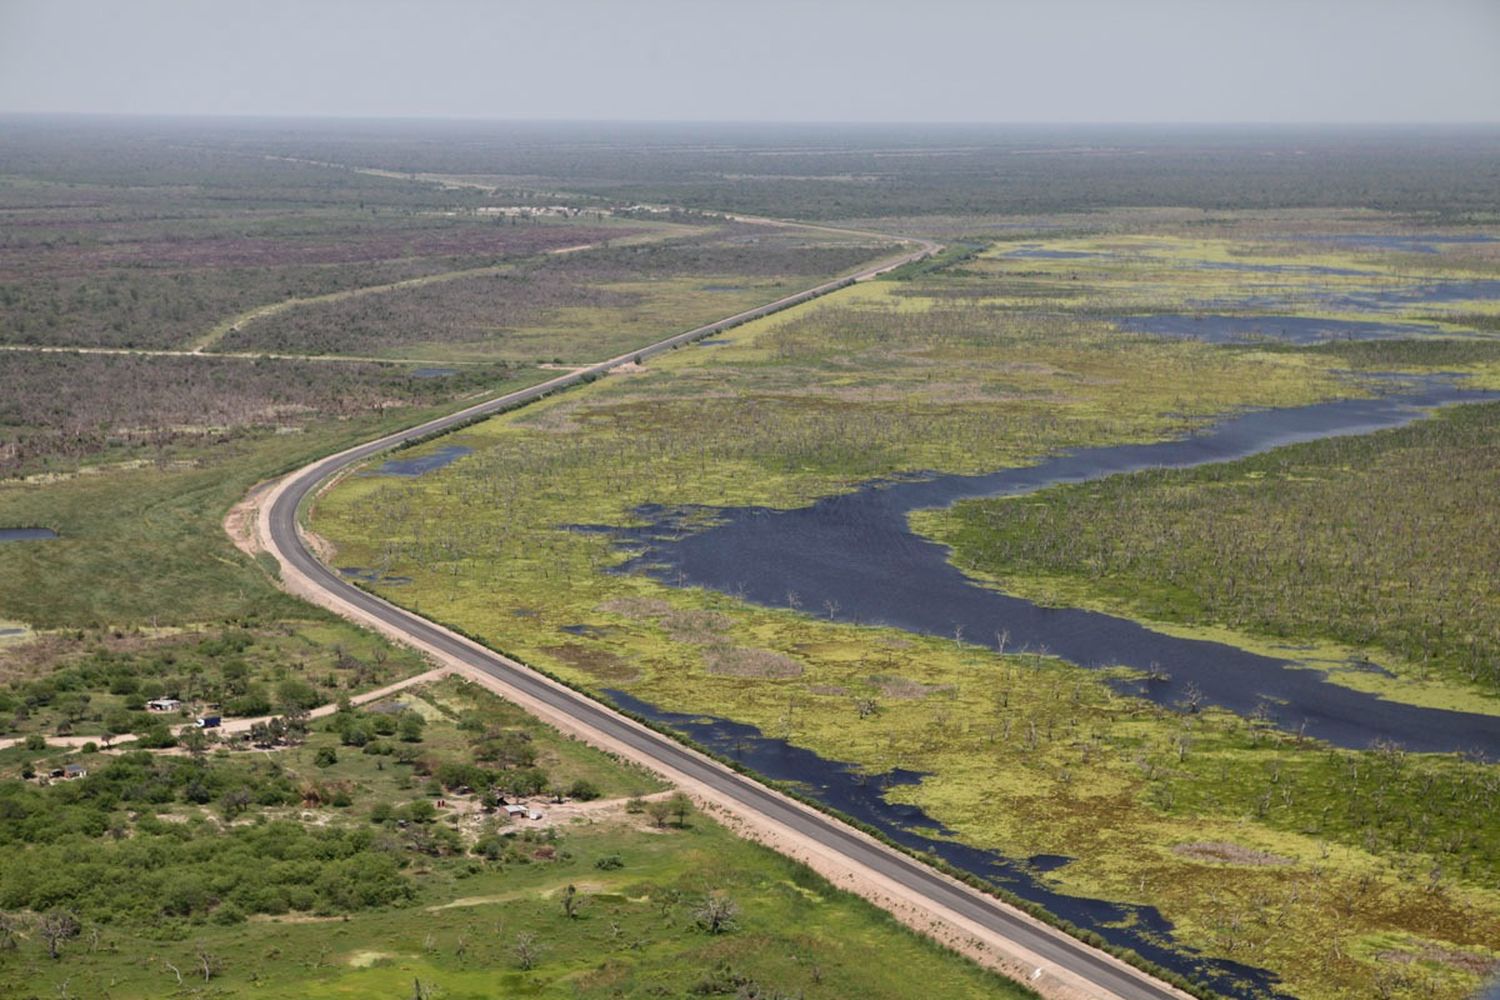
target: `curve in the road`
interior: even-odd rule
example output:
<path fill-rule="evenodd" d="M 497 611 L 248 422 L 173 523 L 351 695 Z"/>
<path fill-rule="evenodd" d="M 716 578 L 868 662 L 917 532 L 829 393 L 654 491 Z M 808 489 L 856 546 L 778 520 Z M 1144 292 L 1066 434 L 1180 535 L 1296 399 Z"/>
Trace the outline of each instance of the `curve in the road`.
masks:
<path fill-rule="evenodd" d="M 631 360 L 648 357 L 788 308 L 929 256 L 942 248 L 931 241 L 916 241 L 917 248 L 864 270 L 590 366 L 319 460 L 283 479 L 262 514 L 264 542 L 282 564 L 337 604 L 349 606 L 384 628 L 492 676 L 534 700 L 650 760 L 703 784 L 746 810 L 799 833 L 858 866 L 873 870 L 940 908 L 970 920 L 1080 979 L 1105 995 L 1130 1000 L 1180 1000 L 1185 994 L 1060 931 L 1039 923 L 994 898 L 969 887 L 831 817 L 799 803 L 520 664 L 357 587 L 323 564 L 305 544 L 298 527 L 301 504 L 332 476 L 382 452 L 418 441 L 596 378 Z"/>

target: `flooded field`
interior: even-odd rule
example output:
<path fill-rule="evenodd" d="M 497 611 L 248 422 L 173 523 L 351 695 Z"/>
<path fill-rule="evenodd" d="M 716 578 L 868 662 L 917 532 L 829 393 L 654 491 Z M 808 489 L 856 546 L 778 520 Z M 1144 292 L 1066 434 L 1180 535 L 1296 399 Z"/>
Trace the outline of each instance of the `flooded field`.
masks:
<path fill-rule="evenodd" d="M 715 589 L 759 604 L 784 607 L 793 599 L 843 622 L 892 625 L 905 630 L 1054 655 L 1089 668 L 1129 667 L 1150 679 L 1115 681 L 1117 688 L 1167 706 L 1197 701 L 1247 715 L 1266 712 L 1282 728 L 1355 749 L 1386 739 L 1418 751 L 1476 751 L 1500 757 L 1500 728 L 1490 716 L 1404 705 L 1332 683 L 1318 670 L 1215 642 L 1170 636 L 1125 618 L 1073 608 L 1050 608 L 998 592 L 969 578 L 948 561 L 946 548 L 912 533 L 906 515 L 972 497 L 1015 495 L 1147 468 L 1183 467 L 1238 458 L 1284 444 L 1399 426 L 1421 417 L 1426 407 L 1497 397 L 1434 380 L 1398 393 L 1375 398 L 1247 412 L 1190 438 L 1149 444 L 1083 449 L 1030 466 L 979 476 L 946 476 L 877 483 L 800 508 L 642 509 L 651 525 L 621 532 L 617 545 L 634 553 L 621 572 L 643 571 L 662 582 Z"/>

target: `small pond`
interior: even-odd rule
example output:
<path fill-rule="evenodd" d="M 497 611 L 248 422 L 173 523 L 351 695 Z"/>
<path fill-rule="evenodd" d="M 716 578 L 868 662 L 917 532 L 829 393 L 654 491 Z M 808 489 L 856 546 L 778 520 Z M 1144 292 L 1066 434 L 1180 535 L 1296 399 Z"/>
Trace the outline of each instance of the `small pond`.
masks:
<path fill-rule="evenodd" d="M 0 528 L 0 543 L 26 541 L 51 540 L 59 537 L 56 531 L 48 528 L 26 527 L 22 528 Z"/>

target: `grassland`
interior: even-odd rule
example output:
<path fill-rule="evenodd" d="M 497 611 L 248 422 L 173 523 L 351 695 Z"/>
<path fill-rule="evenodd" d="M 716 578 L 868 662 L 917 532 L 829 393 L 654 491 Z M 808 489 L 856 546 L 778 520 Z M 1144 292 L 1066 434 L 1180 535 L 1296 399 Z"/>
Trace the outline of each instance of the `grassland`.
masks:
<path fill-rule="evenodd" d="M 403 694 L 399 715 L 343 712 L 287 747 L 262 754 L 223 749 L 192 757 L 75 755 L 89 775 L 39 789 L 12 778 L 1 783 L 6 948 L 0 951 L 0 987 L 9 995 L 151 997 L 191 992 L 282 997 L 411 996 L 435 997 L 681 995 L 786 997 L 907 996 L 914 977 L 946 997 L 1031 995 L 944 952 L 794 863 L 738 839 L 692 808 L 655 811 L 661 788 L 653 779 L 557 734 L 478 688 L 451 680 Z M 495 793 L 530 802 L 545 818 L 509 821 L 484 801 Z M 51 959 L 41 923 L 37 914 L 68 913 L 76 922 Z M 733 918 L 722 930 L 706 930 L 700 911 L 710 897 L 729 902 Z M 52 758 L 13 749 L 2 766 L 45 772 Z M 115 840 L 94 840 L 86 818 L 96 815 L 123 834 Z M 532 793 L 539 775 L 566 798 Z M 374 726 L 370 742 L 353 734 Z"/>
<path fill-rule="evenodd" d="M 687 235 L 663 241 L 662 222 L 647 237 L 610 241 L 609 247 L 588 253 L 557 254 L 530 263 L 440 282 L 412 283 L 377 295 L 339 296 L 242 322 L 220 342 L 225 350 L 258 351 L 314 350 L 318 352 L 427 358 L 586 362 L 609 357 L 673 332 L 689 329 L 791 293 L 888 252 L 891 243 L 816 231 L 746 224 L 676 226 Z"/>
<path fill-rule="evenodd" d="M 450 681 L 366 710 L 345 707 L 308 728 L 307 711 L 422 670 L 421 660 L 281 594 L 270 569 L 237 551 L 222 532 L 225 513 L 259 481 L 355 442 L 551 374 L 495 357 L 591 359 L 778 296 L 882 252 L 878 241 L 719 225 L 645 212 L 615 220 L 594 212 L 530 223 L 485 213 L 492 203 L 538 204 L 528 192 L 445 184 L 213 151 L 167 153 L 148 144 L 82 151 L 75 135 L 51 149 L 34 139 L 18 156 L 8 142 L 0 195 L 8 214 L 0 289 L 0 337 L 22 346 L 211 348 L 283 322 L 280 357 L 17 351 L 0 354 L 10 394 L 0 405 L 0 525 L 50 526 L 58 539 L 0 545 L 0 712 L 8 747 L 0 750 L 0 991 L 8 996 L 182 995 L 616 996 L 620 995 L 905 996 L 913 975 L 948 996 L 1028 996 L 692 810 L 664 810 L 658 781 L 564 739 L 484 692 Z M 370 343 L 317 341 L 335 311 L 395 303 L 370 340 L 402 361 L 296 357 Z M 255 715 L 280 711 L 285 721 L 221 740 L 192 730 L 191 714 Z M 508 827 L 485 801 L 524 795 L 560 822 Z M 498 301 L 517 306 L 515 336 L 466 339 Z M 517 263 L 518 256 L 604 239 L 609 250 Z M 730 926 L 715 934 L 699 918 L 709 898 L 729 900 Z M 141 710 L 156 695 L 182 697 L 184 711 L 165 717 Z M 536 275 L 534 302 L 507 293 Z M 67 763 L 89 772 L 71 781 L 51 776 Z M 454 367 L 447 375 L 417 370 L 437 359 Z"/>
<path fill-rule="evenodd" d="M 1453 134 L 1412 141 L 1343 136 L 1114 137 L 1086 156 L 1044 134 L 1004 140 L 971 132 L 940 157 L 902 137 L 705 135 L 559 136 L 545 128 L 446 125 L 393 130 L 161 123 L 148 138 L 124 123 L 22 122 L 0 131 L 0 338 L 17 345 L 127 345 L 345 354 L 342 360 L 0 358 L 29 391 L 5 400 L 0 524 L 57 527 L 59 541 L 0 544 L 0 617 L 29 631 L 0 650 L 9 733 L 107 735 L 160 685 L 204 700 L 264 696 L 279 711 L 407 674 L 417 663 L 290 600 L 220 533 L 224 511 L 258 480 L 485 392 L 540 377 L 534 368 L 473 361 L 587 360 L 836 271 L 874 244 L 627 206 L 653 200 L 796 217 L 873 215 L 889 231 L 961 236 L 981 249 L 856 290 L 437 442 L 475 447 L 468 459 L 415 479 L 351 477 L 313 516 L 349 564 L 378 568 L 379 590 L 588 687 L 624 689 L 668 708 L 728 716 L 874 773 L 901 766 L 929 776 L 888 794 L 918 804 L 962 839 L 1018 857 L 1053 853 L 1074 859 L 1046 877 L 1064 891 L 1160 907 L 1183 945 L 1278 971 L 1298 997 L 1463 997 L 1498 958 L 1493 766 L 1459 758 L 1334 751 L 1219 712 L 1177 713 L 1116 694 L 1100 677 L 1055 660 L 848 624 L 603 572 L 623 558 L 606 538 L 568 525 L 636 525 L 638 504 L 798 504 L 878 476 L 921 470 L 983 471 L 1076 445 L 1177 436 L 1239 406 L 1284 406 L 1373 390 L 1361 372 L 1454 370 L 1499 386 L 1492 300 L 1434 302 L 1400 294 L 1441 278 L 1497 278 L 1496 245 L 1458 242 L 1439 254 L 1326 240 L 1330 234 L 1472 233 L 1494 219 L 1490 136 Z M 700 816 L 661 825 L 617 800 L 657 788 L 650 779 L 559 738 L 483 694 L 448 681 L 381 711 L 345 711 L 258 753 L 187 746 L 165 756 L 0 749 L 0 992 L 29 996 L 207 994 L 286 996 L 711 995 L 1019 995 Z M 1131 314 L 1267 313 L 1428 324 L 1443 340 L 1292 347 L 1269 340 L 1226 347 L 1122 332 Z M 605 811 L 551 835 L 482 812 L 487 792 L 598 791 Z M 1474 696 L 1437 668 L 1427 683 L 1403 670 L 1386 694 L 1445 704 Z M 1346 200 L 1351 186 L 1422 217 L 1287 209 Z M 715 892 L 740 905 L 735 932 L 706 934 L 694 913 Z M 64 909 L 80 922 L 49 959 L 42 918 Z M 90 777 L 40 787 L 20 779 L 73 759 Z M 463 367 L 433 383 L 408 377 L 417 360 Z M 599 239 L 611 246 L 582 256 L 546 252 Z M 585 902 L 576 920 L 562 911 L 569 884 Z"/>
<path fill-rule="evenodd" d="M 799 504 L 873 478 L 925 469 L 971 473 L 1022 463 L 1070 446 L 1174 437 L 1238 407 L 1287 405 L 1372 391 L 1347 361 L 1362 346 L 1219 345 L 1122 333 L 1113 318 L 1244 291 L 1235 271 L 1190 266 L 1200 259 L 1266 260 L 1268 239 L 1189 238 L 1167 227 L 1135 239 L 1151 251 L 1118 259 L 1010 258 L 1004 246 L 906 280 L 862 286 L 734 332 L 725 346 L 686 349 L 638 371 L 467 429 L 441 442 L 474 448 L 468 458 L 414 480 L 352 477 L 319 501 L 312 522 L 346 560 L 414 578 L 385 594 L 589 687 L 621 690 L 674 711 L 724 716 L 875 773 L 899 767 L 928 775 L 889 794 L 918 805 L 962 840 L 1016 857 L 1055 853 L 1076 859 L 1047 877 L 1064 891 L 1160 907 L 1183 945 L 1277 971 L 1292 994 L 1315 998 L 1464 996 L 1494 960 L 1500 905 L 1490 889 L 1494 855 L 1483 802 L 1496 793 L 1492 769 L 1474 761 L 1330 750 L 1218 712 L 1180 713 L 1116 694 L 1100 676 L 1059 661 L 831 621 L 822 609 L 776 610 L 606 571 L 624 557 L 605 536 L 570 525 L 638 525 L 641 504 L 686 508 Z M 1276 245 L 1276 284 L 1297 301 L 1314 302 L 1326 266 L 1380 272 L 1335 279 L 1389 286 L 1424 280 L 1377 256 Z M 1453 360 L 1479 380 L 1493 377 L 1494 353 L 1455 324 L 1445 341 L 1413 367 Z M 1472 698 L 1472 687 L 1438 678 L 1391 689 L 1417 700 Z"/>

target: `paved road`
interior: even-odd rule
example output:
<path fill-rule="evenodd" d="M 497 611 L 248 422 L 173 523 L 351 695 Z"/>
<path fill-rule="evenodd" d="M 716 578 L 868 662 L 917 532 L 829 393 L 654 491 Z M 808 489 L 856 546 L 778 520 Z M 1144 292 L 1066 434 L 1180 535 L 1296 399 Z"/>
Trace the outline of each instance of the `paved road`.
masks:
<path fill-rule="evenodd" d="M 644 760 L 654 761 L 703 784 L 745 809 L 794 830 L 852 862 L 877 871 L 918 896 L 976 922 L 1094 985 L 1101 995 L 1132 1000 L 1181 1000 L 1181 993 L 1060 932 L 1038 924 L 988 896 L 945 877 L 920 861 L 880 844 L 840 822 L 790 800 L 758 783 L 622 716 L 594 700 L 556 684 L 516 662 L 471 644 L 449 631 L 352 585 L 319 561 L 305 545 L 298 531 L 298 510 L 305 498 L 336 473 L 394 447 L 527 402 L 595 377 L 636 358 L 644 358 L 780 310 L 929 255 L 940 247 L 923 241 L 913 251 L 860 272 L 611 359 L 326 458 L 290 475 L 267 510 L 268 544 L 276 555 L 315 587 L 412 639 L 485 673 L 627 747 Z"/>

